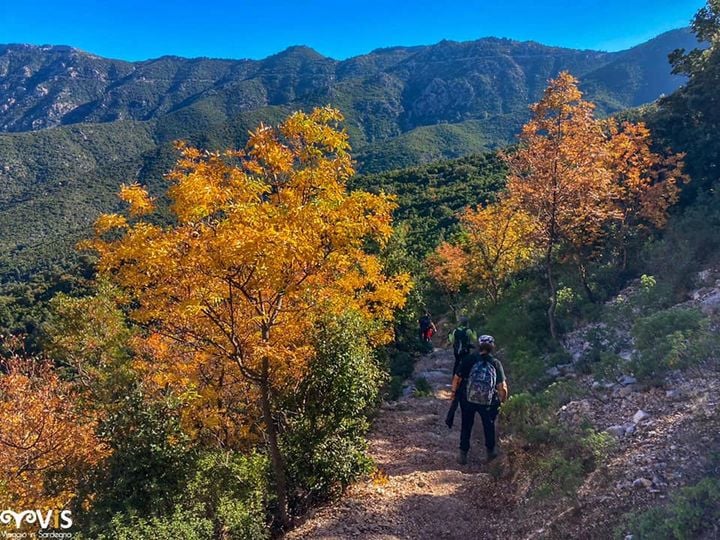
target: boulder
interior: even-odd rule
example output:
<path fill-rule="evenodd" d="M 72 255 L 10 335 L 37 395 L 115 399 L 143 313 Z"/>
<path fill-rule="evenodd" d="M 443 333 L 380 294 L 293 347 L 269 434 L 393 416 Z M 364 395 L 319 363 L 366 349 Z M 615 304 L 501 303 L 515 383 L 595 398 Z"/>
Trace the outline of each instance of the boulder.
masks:
<path fill-rule="evenodd" d="M 636 425 L 637 424 L 647 419 L 650 415 L 644 411 L 642 410 L 638 410 L 633 417 L 633 421 Z"/>
<path fill-rule="evenodd" d="M 647 489 L 652 487 L 653 483 L 652 484 L 652 480 L 645 478 L 639 478 L 633 481 L 633 487 L 638 488 L 643 488 Z"/>
<path fill-rule="evenodd" d="M 551 378 L 554 379 L 558 378 L 561 374 L 560 370 L 556 367 L 555 366 L 546 370 L 546 375 Z"/>
<path fill-rule="evenodd" d="M 626 432 L 626 428 L 624 426 L 618 425 L 615 425 L 608 427 L 605 431 L 619 439 L 620 439 L 624 437 Z"/>

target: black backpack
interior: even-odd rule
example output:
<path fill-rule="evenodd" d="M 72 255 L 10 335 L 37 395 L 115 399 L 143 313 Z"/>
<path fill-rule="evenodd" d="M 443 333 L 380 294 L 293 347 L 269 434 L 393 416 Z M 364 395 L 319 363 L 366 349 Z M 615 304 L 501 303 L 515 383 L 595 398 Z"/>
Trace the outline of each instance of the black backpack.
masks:
<path fill-rule="evenodd" d="M 464 327 L 459 327 L 454 331 L 453 348 L 454 353 L 458 356 L 461 356 L 468 353 L 470 349 L 469 344 L 469 336 L 468 329 Z"/>

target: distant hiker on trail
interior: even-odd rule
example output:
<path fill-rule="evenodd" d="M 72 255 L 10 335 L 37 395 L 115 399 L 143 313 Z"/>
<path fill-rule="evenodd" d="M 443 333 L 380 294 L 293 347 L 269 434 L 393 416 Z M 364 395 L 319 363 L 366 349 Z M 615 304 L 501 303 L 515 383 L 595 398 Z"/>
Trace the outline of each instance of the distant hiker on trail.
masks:
<path fill-rule="evenodd" d="M 497 456 L 495 424 L 500 405 L 508 398 L 508 389 L 502 364 L 492 354 L 495 348 L 494 337 L 482 334 L 478 340 L 478 350 L 466 355 L 461 359 L 459 368 L 453 379 L 453 399 L 458 398 L 461 410 L 461 425 L 460 448 L 458 462 L 462 465 L 466 464 L 472 430 L 476 413 L 480 415 L 482 421 L 488 462 Z"/>
<path fill-rule="evenodd" d="M 474 347 L 473 344 L 477 342 L 477 334 L 469 326 L 469 322 L 468 317 L 464 316 L 459 319 L 459 325 L 448 337 L 450 342 L 453 347 L 453 351 L 455 360 L 453 370 L 453 377 L 457 372 L 461 358 L 470 352 L 470 349 Z"/>
<path fill-rule="evenodd" d="M 431 316 L 429 312 L 425 312 L 425 313 L 419 320 L 420 340 L 426 342 L 430 342 L 432 335 L 437 332 L 437 328 L 433 322 Z"/>

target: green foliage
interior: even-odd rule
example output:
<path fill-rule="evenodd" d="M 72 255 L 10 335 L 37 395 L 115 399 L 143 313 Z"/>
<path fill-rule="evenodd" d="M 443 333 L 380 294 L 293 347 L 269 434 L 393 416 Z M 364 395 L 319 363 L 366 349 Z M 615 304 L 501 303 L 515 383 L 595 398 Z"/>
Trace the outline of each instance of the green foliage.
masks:
<path fill-rule="evenodd" d="M 546 315 L 546 299 L 543 293 L 544 287 L 540 282 L 540 277 L 529 273 L 518 277 L 506 292 L 502 301 L 497 306 L 481 305 L 482 315 L 473 318 L 472 324 L 477 331 L 495 336 L 499 354 L 511 385 L 517 391 L 537 389 L 542 382 L 547 365 L 545 357 L 548 350 L 553 350 L 549 337 Z"/>
<path fill-rule="evenodd" d="M 674 93 L 660 100 L 657 110 L 651 111 L 647 118 L 650 129 L 660 137 L 663 146 L 671 146 L 674 150 L 686 153 L 687 171 L 693 179 L 683 192 L 683 202 L 688 203 L 699 194 L 711 191 L 717 183 L 717 157 L 720 153 L 720 141 L 717 136 L 717 128 L 720 123 L 720 98 L 717 91 L 717 82 L 720 75 L 720 21 L 718 17 L 720 10 L 716 0 L 709 0 L 706 7 L 699 11 L 693 23 L 693 29 L 699 40 L 705 42 L 702 46 L 697 42 L 688 46 L 691 50 L 687 54 L 684 46 L 670 56 L 675 72 L 684 73 L 690 76 L 689 81 Z"/>
<path fill-rule="evenodd" d="M 632 362 L 632 370 L 642 380 L 653 383 L 660 383 L 664 375 L 671 370 L 686 368 L 700 363 L 706 359 L 717 344 L 713 334 L 709 328 L 709 322 L 698 310 L 686 308 L 671 308 L 637 319 L 632 331 L 637 352 Z"/>
<path fill-rule="evenodd" d="M 179 405 L 169 401 L 156 401 L 146 398 L 138 389 L 128 388 L 125 399 L 115 408 L 109 411 L 99 427 L 99 437 L 112 448 L 112 453 L 101 466 L 92 485 L 87 486 L 88 492 L 97 494 L 89 521 L 101 526 L 117 513 L 125 513 L 143 518 L 149 515 L 163 515 L 172 512 L 172 496 L 180 492 L 192 474 L 197 453 L 180 426 Z"/>
<path fill-rule="evenodd" d="M 433 395 L 433 391 L 431 386 L 425 377 L 417 377 L 415 380 L 415 388 L 414 395 L 417 397 L 429 397 Z"/>
<path fill-rule="evenodd" d="M 483 121 L 471 120 L 454 124 L 440 124 L 416 127 L 389 140 L 375 142 L 363 147 L 358 154 L 359 171 L 370 174 L 416 166 L 420 163 L 426 163 L 461 157 L 470 154 L 488 151 L 494 147 L 510 143 L 516 129 L 522 122 L 526 114 L 525 110 L 514 114 L 498 115 Z"/>
<path fill-rule="evenodd" d="M 569 425 L 559 420 L 557 413 L 560 407 L 582 396 L 583 392 L 574 382 L 563 381 L 551 384 L 545 390 L 533 394 L 525 392 L 512 395 L 501 409 L 503 424 L 513 437 L 519 439 L 525 448 L 531 448 L 530 467 L 534 480 L 534 494 L 539 497 L 558 496 L 572 496 L 587 475 L 602 465 L 616 446 L 616 442 L 609 434 L 598 432 L 583 425 Z"/>
<path fill-rule="evenodd" d="M 446 236 L 457 232 L 457 212 L 465 207 L 480 204 L 494 199 L 495 194 L 504 184 L 505 167 L 497 155 L 490 153 L 470 156 L 458 159 L 381 173 L 356 176 L 351 183 L 351 187 L 377 193 L 381 192 L 396 195 L 399 206 L 395 213 L 395 219 L 401 224 L 407 224 L 407 246 L 411 253 L 417 256 L 423 256 L 431 250 Z"/>
<path fill-rule="evenodd" d="M 682 213 L 671 219 L 662 237 L 649 242 L 639 254 L 639 272 L 651 275 L 656 279 L 655 294 L 659 297 L 665 296 L 666 306 L 680 300 L 689 289 L 694 285 L 693 280 L 697 272 L 720 261 L 720 194 L 715 193 L 701 196 L 692 206 L 684 209 Z"/>
<path fill-rule="evenodd" d="M 318 328 L 316 338 L 317 355 L 310 366 L 308 374 L 302 382 L 298 393 L 292 396 L 286 410 L 292 411 L 282 436 L 282 444 L 287 461 L 288 473 L 293 492 L 301 494 L 301 498 L 324 498 L 336 495 L 359 476 L 371 471 L 371 463 L 366 454 L 366 433 L 369 427 L 368 414 L 377 402 L 384 375 L 367 341 L 367 332 L 360 318 L 352 313 L 342 317 L 328 319 Z"/>
<path fill-rule="evenodd" d="M 144 518 L 131 514 L 126 515 L 120 514 L 114 515 L 107 527 L 107 531 L 87 539 L 94 538 L 98 540 L 146 540 L 150 538 L 157 540 L 211 540 L 216 537 L 213 534 L 213 522 L 191 511 L 186 511 L 179 508 L 168 516 Z M 82 539 L 82 535 L 77 536 Z"/>
<path fill-rule="evenodd" d="M 640 278 L 641 289 L 644 293 L 648 293 L 653 290 L 657 283 L 656 279 L 652 276 L 648 276 L 647 274 L 643 274 Z"/>
<path fill-rule="evenodd" d="M 581 446 L 591 455 L 596 465 L 605 462 L 611 453 L 617 446 L 617 440 L 610 434 L 606 432 L 601 432 L 589 431 L 580 441 Z"/>
<path fill-rule="evenodd" d="M 132 395 L 127 407 L 105 421 L 100 431 L 114 447 L 114 451 L 97 475 L 96 483 L 88 488 L 97 495 L 90 513 L 83 512 L 82 530 L 90 532 L 100 538 L 148 538 L 151 533 L 162 538 L 206 539 L 219 537 L 242 540 L 259 540 L 268 537 L 267 513 L 271 500 L 268 487 L 268 461 L 265 455 L 255 453 L 215 452 L 199 451 L 180 430 L 176 411 L 165 405 L 147 403 Z"/>
<path fill-rule="evenodd" d="M 574 382 L 566 381 L 553 383 L 544 390 L 536 393 L 523 392 L 513 394 L 501 408 L 502 419 L 509 432 L 532 445 L 541 445 L 553 442 L 562 442 L 564 436 L 568 433 L 566 428 L 559 423 L 556 414 L 558 408 L 581 395 L 580 389 Z"/>
<path fill-rule="evenodd" d="M 266 456 L 255 453 L 247 455 L 230 452 L 216 452 L 203 454 L 195 463 L 193 476 L 184 489 L 177 497 L 179 503 L 187 505 L 189 511 L 195 511 L 197 516 L 209 516 L 214 525 L 215 537 L 223 537 L 240 540 L 261 540 L 269 537 L 268 528 L 266 524 L 269 493 L 268 484 L 269 465 Z"/>
<path fill-rule="evenodd" d="M 73 297 L 60 292 L 49 303 L 51 312 L 44 326 L 44 349 L 85 392 L 91 394 L 93 403 L 110 407 L 127 395 L 127 389 L 135 383 L 136 376 L 131 368 L 132 354 L 130 348 L 132 333 L 124 314 L 118 307 L 116 299 L 120 292 L 107 283 L 100 283 L 94 294 L 81 297 Z"/>
<path fill-rule="evenodd" d="M 553 452 L 549 457 L 541 458 L 536 463 L 536 473 L 540 479 L 534 495 L 539 497 L 560 496 L 572 496 L 581 484 L 585 476 L 585 472 L 582 462 L 576 458 L 574 459 L 569 459 L 559 452 Z"/>
<path fill-rule="evenodd" d="M 626 525 L 618 527 L 615 532 L 616 538 L 623 538 L 629 533 L 639 540 L 687 540 L 703 537 L 704 533 L 710 533 L 717 530 L 717 525 L 720 520 L 720 481 L 716 478 L 706 478 L 692 486 L 683 488 L 673 495 L 669 504 L 664 505 L 626 516 Z"/>

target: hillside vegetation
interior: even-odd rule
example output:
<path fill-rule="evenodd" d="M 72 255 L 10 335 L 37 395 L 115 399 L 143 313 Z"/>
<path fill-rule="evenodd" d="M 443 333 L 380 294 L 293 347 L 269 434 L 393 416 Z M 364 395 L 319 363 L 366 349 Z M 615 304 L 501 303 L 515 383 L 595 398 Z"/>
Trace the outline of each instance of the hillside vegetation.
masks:
<path fill-rule="evenodd" d="M 167 58 L 132 63 L 102 58 L 68 47 L 5 45 L 0 48 L 0 118 L 0 152 L 0 180 L 7 187 L 0 196 L 0 239 L 6 261 L 0 261 L 0 282 L 29 281 L 34 275 L 76 263 L 71 248 L 101 212 L 116 210 L 113 194 L 119 181 L 138 181 L 158 196 L 166 189 L 163 177 L 176 158 L 171 142 L 181 139 L 208 150 L 244 146 L 248 132 L 261 122 L 278 122 L 293 110 L 332 104 L 343 112 L 359 171 L 373 173 L 491 150 L 509 142 L 528 116 L 527 105 L 538 99 L 547 79 L 567 68 L 588 83 L 588 91 L 606 113 L 639 105 L 678 88 L 684 76 L 671 74 L 665 56 L 676 47 L 692 47 L 696 39 L 686 30 L 676 30 L 622 53 L 571 50 L 490 38 L 463 43 L 445 41 L 432 46 L 384 49 L 339 62 L 304 47 L 294 47 L 261 61 Z M 623 73 L 601 70 L 621 64 Z"/>

